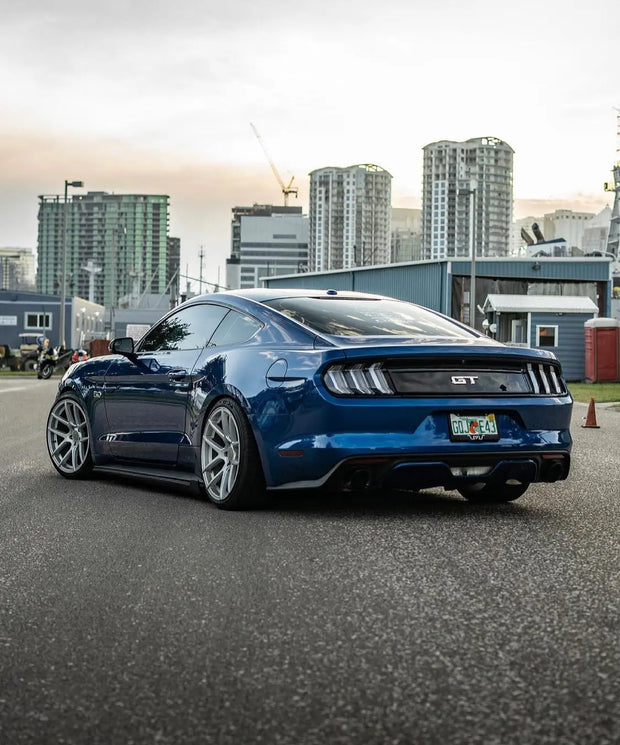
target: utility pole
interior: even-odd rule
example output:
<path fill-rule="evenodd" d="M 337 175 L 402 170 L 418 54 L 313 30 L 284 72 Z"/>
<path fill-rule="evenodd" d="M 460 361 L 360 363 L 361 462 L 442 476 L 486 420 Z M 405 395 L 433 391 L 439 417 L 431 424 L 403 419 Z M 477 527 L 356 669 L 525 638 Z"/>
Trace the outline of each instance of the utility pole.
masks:
<path fill-rule="evenodd" d="M 62 251 L 60 300 L 60 318 L 59 341 L 60 347 L 64 349 L 66 346 L 65 334 L 66 298 L 66 273 L 67 251 L 67 211 L 68 187 L 83 187 L 83 181 L 72 181 L 64 180 L 64 187 L 63 219 L 62 224 Z"/>
<path fill-rule="evenodd" d="M 475 216 L 476 198 L 477 182 L 474 178 L 469 181 L 469 188 L 465 187 L 458 188 L 458 195 L 469 195 L 469 237 L 470 271 L 469 310 L 469 325 L 475 329 L 476 299 L 476 252 L 475 229 Z"/>
<path fill-rule="evenodd" d="M 200 248 L 199 259 L 200 259 L 199 272 L 199 294 L 202 294 L 202 289 L 203 279 L 202 281 L 203 273 L 204 248 L 201 244 Z"/>
<path fill-rule="evenodd" d="M 95 265 L 95 264 L 92 258 L 89 258 L 86 265 L 81 269 L 89 274 L 89 294 L 88 298 L 90 302 L 95 302 L 95 275 L 102 272 L 102 267 Z"/>
<path fill-rule="evenodd" d="M 470 298 L 470 314 L 469 323 L 471 327 L 475 329 L 476 301 L 476 253 L 475 230 L 475 220 L 476 182 L 472 181 L 470 191 L 470 251 L 471 255 Z"/>

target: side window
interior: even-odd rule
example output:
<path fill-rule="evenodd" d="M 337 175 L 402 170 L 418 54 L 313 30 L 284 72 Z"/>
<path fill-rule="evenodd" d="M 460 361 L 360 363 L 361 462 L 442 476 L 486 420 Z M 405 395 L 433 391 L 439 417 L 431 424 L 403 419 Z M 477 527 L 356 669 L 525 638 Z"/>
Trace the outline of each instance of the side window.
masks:
<path fill-rule="evenodd" d="M 261 328 L 263 324 L 251 316 L 247 315 L 231 310 L 218 327 L 210 341 L 208 346 L 219 346 L 245 343 Z"/>
<path fill-rule="evenodd" d="M 185 308 L 170 316 L 156 325 L 149 331 L 141 342 L 139 351 L 144 352 L 176 350 L 187 350 L 205 347 L 212 334 L 228 311 L 223 306 L 208 304 L 202 304 Z"/>

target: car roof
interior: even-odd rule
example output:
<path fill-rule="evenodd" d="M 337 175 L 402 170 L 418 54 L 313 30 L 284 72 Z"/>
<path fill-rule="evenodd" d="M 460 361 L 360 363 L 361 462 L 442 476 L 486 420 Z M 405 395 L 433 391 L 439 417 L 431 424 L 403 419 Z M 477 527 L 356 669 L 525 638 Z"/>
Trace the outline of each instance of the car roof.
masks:
<path fill-rule="evenodd" d="M 246 298 L 261 303 L 284 298 L 323 298 L 334 297 L 356 299 L 393 299 L 380 295 L 344 290 L 327 289 L 271 288 L 253 288 L 249 289 L 232 290 L 221 293 L 213 294 L 205 296 L 212 300 L 217 298 L 218 294 L 223 297 L 229 296 Z"/>

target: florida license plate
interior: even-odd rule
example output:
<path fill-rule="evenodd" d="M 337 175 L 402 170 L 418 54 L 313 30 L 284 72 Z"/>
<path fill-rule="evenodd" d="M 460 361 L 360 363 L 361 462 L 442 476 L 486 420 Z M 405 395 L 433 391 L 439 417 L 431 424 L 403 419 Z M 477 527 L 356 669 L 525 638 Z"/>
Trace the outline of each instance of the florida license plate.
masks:
<path fill-rule="evenodd" d="M 495 441 L 499 440 L 499 432 L 495 415 L 496 414 L 490 413 L 477 416 L 450 414 L 450 433 L 452 441 Z"/>

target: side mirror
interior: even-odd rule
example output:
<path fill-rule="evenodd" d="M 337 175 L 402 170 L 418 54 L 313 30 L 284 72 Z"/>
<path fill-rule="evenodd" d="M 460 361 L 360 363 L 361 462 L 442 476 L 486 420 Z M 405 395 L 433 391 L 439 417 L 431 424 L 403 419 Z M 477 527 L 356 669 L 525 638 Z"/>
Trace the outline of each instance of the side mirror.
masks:
<path fill-rule="evenodd" d="M 112 353 L 120 354 L 124 356 L 129 356 L 134 354 L 134 340 L 130 337 L 119 337 L 121 338 L 116 338 L 111 341 L 109 347 L 109 351 Z"/>

